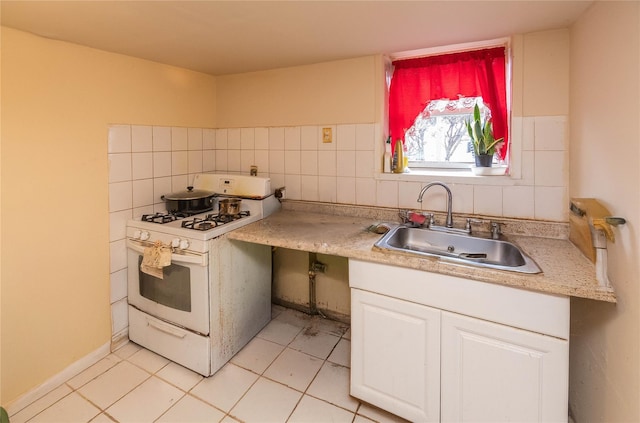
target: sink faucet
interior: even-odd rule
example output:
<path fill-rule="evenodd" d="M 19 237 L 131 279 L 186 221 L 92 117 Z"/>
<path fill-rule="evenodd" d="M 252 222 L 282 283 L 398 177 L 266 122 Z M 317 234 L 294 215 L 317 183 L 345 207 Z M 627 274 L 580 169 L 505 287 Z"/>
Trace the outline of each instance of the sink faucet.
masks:
<path fill-rule="evenodd" d="M 423 187 L 419 194 L 417 201 L 422 203 L 423 196 L 428 189 L 434 185 L 438 185 L 442 187 L 446 190 L 447 194 L 447 207 L 446 228 L 453 228 L 452 209 L 452 194 L 450 189 L 444 183 L 440 182 L 432 182 Z"/>

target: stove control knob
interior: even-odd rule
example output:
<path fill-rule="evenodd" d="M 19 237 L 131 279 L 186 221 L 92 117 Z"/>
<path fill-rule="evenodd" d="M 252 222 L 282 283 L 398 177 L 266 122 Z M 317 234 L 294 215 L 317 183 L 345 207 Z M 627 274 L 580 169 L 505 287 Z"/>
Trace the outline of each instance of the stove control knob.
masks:
<path fill-rule="evenodd" d="M 174 248 L 178 248 L 180 245 L 180 239 L 178 238 L 173 238 L 171 242 L 171 247 Z"/>
<path fill-rule="evenodd" d="M 136 239 L 140 239 L 141 235 L 141 231 L 139 230 L 135 230 L 134 235 L 133 233 L 133 238 Z"/>
<path fill-rule="evenodd" d="M 150 236 L 149 232 L 146 231 L 142 231 L 140 235 L 140 240 L 145 241 L 149 239 L 150 237 Z"/>
<path fill-rule="evenodd" d="M 185 250 L 183 249 L 187 249 L 189 246 L 189 241 L 185 239 L 186 240 L 180 240 L 179 244 L 179 248 Z"/>

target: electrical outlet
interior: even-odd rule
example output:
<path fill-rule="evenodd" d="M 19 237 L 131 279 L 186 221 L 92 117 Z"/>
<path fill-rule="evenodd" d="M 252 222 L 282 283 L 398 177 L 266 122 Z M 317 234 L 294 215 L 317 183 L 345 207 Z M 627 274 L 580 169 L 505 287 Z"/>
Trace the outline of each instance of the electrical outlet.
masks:
<path fill-rule="evenodd" d="M 258 167 L 254 165 L 250 166 L 250 175 L 253 176 L 257 176 L 258 172 Z"/>
<path fill-rule="evenodd" d="M 322 142 L 325 143 L 332 143 L 332 128 L 328 127 L 324 127 L 326 128 L 322 128 Z"/>

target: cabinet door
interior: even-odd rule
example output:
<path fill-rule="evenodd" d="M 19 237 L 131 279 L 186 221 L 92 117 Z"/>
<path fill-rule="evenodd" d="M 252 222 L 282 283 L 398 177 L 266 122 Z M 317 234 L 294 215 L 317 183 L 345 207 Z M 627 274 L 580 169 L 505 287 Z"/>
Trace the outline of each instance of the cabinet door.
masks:
<path fill-rule="evenodd" d="M 442 422 L 502 422 L 506 421 L 531 422 L 566 422 L 568 417 L 568 341 L 455 314 L 442 312 L 441 360 L 442 382 Z"/>
<path fill-rule="evenodd" d="M 440 311 L 424 306 L 352 288 L 351 332 L 351 394 L 355 397 L 409 420 L 423 422 L 439 420 L 440 394 Z"/>

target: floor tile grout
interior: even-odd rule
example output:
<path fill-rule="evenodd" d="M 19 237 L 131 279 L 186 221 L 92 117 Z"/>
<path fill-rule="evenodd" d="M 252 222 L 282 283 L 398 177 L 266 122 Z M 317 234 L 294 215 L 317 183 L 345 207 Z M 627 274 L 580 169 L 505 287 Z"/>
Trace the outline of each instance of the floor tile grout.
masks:
<path fill-rule="evenodd" d="M 349 325 L 344 323 L 317 316 L 308 316 L 299 311 L 284 308 L 275 313 L 270 323 L 275 321 L 298 328 L 297 332 L 292 336 L 286 345 L 274 341 L 262 336 L 264 328 L 252 340 L 258 338 L 275 344 L 282 348 L 260 373 L 229 360 L 225 365 L 232 365 L 258 376 L 242 393 L 226 411 L 193 393 L 194 389 L 207 379 L 201 377 L 190 386 L 182 387 L 178 385 L 180 374 L 173 381 L 168 371 L 164 377 L 159 374 L 173 363 L 163 357 L 166 362 L 153 370 L 149 370 L 138 364 L 145 354 L 139 351 L 149 351 L 131 341 L 110 354 L 114 363 L 108 367 L 83 382 L 75 388 L 68 383 L 83 372 L 66 381 L 62 384 L 70 391 L 27 419 L 26 423 L 32 420 L 74 393 L 99 411 L 90 421 L 95 419 L 102 415 L 110 421 L 118 421 L 108 410 L 153 378 L 177 390 L 181 395 L 177 398 L 172 398 L 170 405 L 153 420 L 158 421 L 187 397 L 200 402 L 222 415 L 222 420 L 230 418 L 241 421 L 234 411 L 242 401 L 261 379 L 274 383 L 300 394 L 293 407 L 286 417 L 285 422 L 289 421 L 297 411 L 306 396 L 330 406 L 335 407 L 352 415 L 351 422 L 354 422 L 359 416 L 372 419 L 360 413 L 363 403 L 347 394 L 356 401 L 355 410 L 349 409 L 313 394 L 309 393 L 309 389 L 313 386 L 325 366 L 334 366 L 346 369 L 350 372 L 351 367 L 329 360 L 343 340 L 351 344 L 351 339 L 345 337 L 350 331 Z M 81 390 L 89 384 L 125 362 L 144 372 L 145 376 L 142 380 L 127 388 L 128 390 L 103 408 L 83 394 Z M 290 386 L 285 382 L 278 381 L 265 374 L 288 349 L 317 360 L 322 361 L 302 390 Z M 291 345 L 303 334 L 308 337 L 316 336 L 319 332 L 336 338 L 336 341 L 323 359 L 300 349 L 292 348 Z M 337 353 L 334 360 L 342 360 L 344 356 Z M 43 399 L 46 395 L 33 402 Z M 29 404 L 17 413 L 27 408 Z M 304 341 L 300 341 L 302 344 L 304 349 Z M 133 359 L 139 353 L 138 357 Z"/>

